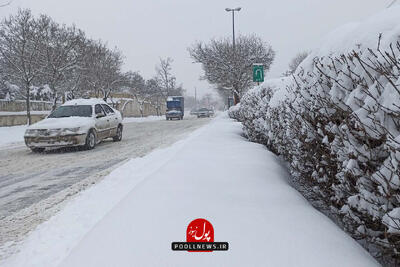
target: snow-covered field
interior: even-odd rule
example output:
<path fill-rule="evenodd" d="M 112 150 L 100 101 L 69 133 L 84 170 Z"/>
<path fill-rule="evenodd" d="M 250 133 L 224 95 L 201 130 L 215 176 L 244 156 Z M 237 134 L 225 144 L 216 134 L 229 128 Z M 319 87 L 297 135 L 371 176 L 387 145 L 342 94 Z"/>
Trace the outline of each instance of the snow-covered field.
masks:
<path fill-rule="evenodd" d="M 208 125 L 194 132 L 187 138 L 166 149 L 156 151 L 141 159 L 133 159 L 116 169 L 100 183 L 83 192 L 65 206 L 63 210 L 32 232 L 17 254 L 5 261 L 2 266 L 205 266 L 352 266 L 378 266 L 375 260 L 355 242 L 326 217 L 317 211 L 294 189 L 287 183 L 287 174 L 277 158 L 261 145 L 249 142 L 242 137 L 241 125 L 221 115 Z M 214 225 L 215 241 L 229 241 L 229 252 L 195 253 L 171 251 L 171 241 L 185 241 L 187 224 L 197 218 L 206 218 Z"/>

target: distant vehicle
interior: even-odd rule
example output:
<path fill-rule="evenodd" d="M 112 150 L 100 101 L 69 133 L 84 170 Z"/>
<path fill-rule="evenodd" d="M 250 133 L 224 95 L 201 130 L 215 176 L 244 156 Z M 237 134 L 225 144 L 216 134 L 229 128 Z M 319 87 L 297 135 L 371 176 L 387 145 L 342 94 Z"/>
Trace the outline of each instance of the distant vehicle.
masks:
<path fill-rule="evenodd" d="M 210 117 L 211 115 L 209 109 L 205 108 L 200 108 L 197 112 L 197 116 L 198 118 L 205 117 Z"/>
<path fill-rule="evenodd" d="M 179 120 L 182 120 L 184 116 L 184 97 L 182 96 L 169 96 L 167 99 L 167 103 L 166 120 L 171 120 L 175 118 Z"/>
<path fill-rule="evenodd" d="M 209 109 L 209 112 L 210 116 L 214 116 L 214 114 L 215 114 L 213 109 Z"/>
<path fill-rule="evenodd" d="M 114 141 L 121 141 L 123 128 L 121 113 L 111 107 L 102 100 L 93 98 L 91 99 L 78 99 L 69 101 L 65 103 L 52 112 L 47 118 L 28 127 L 24 135 L 25 143 L 33 152 L 41 152 L 48 148 L 54 148 L 76 146 L 84 146 L 87 150 L 92 149 L 101 141 L 107 138 L 113 138 Z"/>

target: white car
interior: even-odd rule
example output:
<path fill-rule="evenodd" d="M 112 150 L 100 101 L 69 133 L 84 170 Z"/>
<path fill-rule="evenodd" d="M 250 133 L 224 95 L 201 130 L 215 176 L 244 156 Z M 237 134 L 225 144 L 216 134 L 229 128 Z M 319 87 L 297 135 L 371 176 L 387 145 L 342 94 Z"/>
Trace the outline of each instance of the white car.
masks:
<path fill-rule="evenodd" d="M 110 106 L 102 100 L 93 98 L 91 99 L 78 99 L 69 101 L 65 103 L 52 112 L 47 118 L 28 127 L 24 135 L 25 143 L 33 152 L 41 152 L 48 148 L 54 148 L 76 146 L 83 146 L 87 149 L 92 149 L 101 141 L 107 138 L 113 138 L 114 141 L 121 141 L 123 126 L 121 113 Z"/>
<path fill-rule="evenodd" d="M 206 117 L 208 117 L 209 119 L 210 115 L 210 111 L 206 108 L 200 108 L 197 112 L 197 118 Z"/>

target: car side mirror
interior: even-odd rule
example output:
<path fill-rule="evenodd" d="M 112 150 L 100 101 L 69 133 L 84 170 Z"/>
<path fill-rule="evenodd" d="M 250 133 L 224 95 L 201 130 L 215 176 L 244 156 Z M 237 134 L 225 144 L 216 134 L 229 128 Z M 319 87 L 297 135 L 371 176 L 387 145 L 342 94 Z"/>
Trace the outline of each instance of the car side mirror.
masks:
<path fill-rule="evenodd" d="M 106 116 L 102 113 L 98 113 L 97 115 L 96 113 L 96 118 L 101 118 Z"/>

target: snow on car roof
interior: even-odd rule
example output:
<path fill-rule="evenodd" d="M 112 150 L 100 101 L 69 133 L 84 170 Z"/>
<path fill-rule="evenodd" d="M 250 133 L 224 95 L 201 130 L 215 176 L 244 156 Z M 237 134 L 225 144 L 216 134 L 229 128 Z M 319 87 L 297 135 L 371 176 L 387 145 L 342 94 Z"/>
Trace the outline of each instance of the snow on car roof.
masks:
<path fill-rule="evenodd" d="M 79 105 L 89 105 L 102 104 L 106 104 L 106 102 L 104 100 L 96 98 L 91 98 L 89 99 L 76 99 L 65 102 L 62 106 Z"/>
<path fill-rule="evenodd" d="M 185 97 L 182 96 L 168 96 L 167 99 L 167 101 L 173 101 L 175 99 L 179 98 L 180 99 Z"/>

